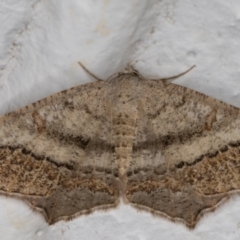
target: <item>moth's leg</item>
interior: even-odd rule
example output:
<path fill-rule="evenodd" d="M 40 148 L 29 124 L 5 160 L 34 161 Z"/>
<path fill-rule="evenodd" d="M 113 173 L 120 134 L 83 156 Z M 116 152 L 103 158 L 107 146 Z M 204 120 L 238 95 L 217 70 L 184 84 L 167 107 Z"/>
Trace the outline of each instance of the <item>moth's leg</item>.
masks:
<path fill-rule="evenodd" d="M 88 70 L 81 62 L 78 62 L 81 67 L 90 75 L 98 81 L 103 81 L 103 80 L 99 78 Z"/>
<path fill-rule="evenodd" d="M 162 80 L 160 81 L 165 81 L 175 79 L 180 77 L 186 74 L 190 71 L 195 67 L 197 66 L 195 65 L 194 65 L 187 70 L 177 75 L 170 77 L 165 78 L 157 79 L 157 81 Z"/>
<path fill-rule="evenodd" d="M 129 73 L 133 75 L 136 75 L 143 80 L 145 80 L 145 78 L 137 71 L 139 70 L 136 70 L 132 63 L 128 63 L 127 67 L 125 68 L 123 72 L 125 73 Z"/>
<path fill-rule="evenodd" d="M 129 72 L 132 73 L 137 73 L 135 74 L 139 75 L 139 73 L 134 67 L 132 64 L 133 63 L 129 63 L 126 68 L 126 70 L 129 74 Z"/>

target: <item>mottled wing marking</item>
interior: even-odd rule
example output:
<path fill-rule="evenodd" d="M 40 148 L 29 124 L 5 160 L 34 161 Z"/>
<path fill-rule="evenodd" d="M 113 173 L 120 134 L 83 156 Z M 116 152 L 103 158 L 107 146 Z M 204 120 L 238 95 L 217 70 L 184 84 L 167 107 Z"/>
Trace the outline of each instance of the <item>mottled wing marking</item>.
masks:
<path fill-rule="evenodd" d="M 118 202 L 118 170 L 114 160 L 113 146 L 111 140 L 111 123 L 104 113 L 104 100 L 106 92 L 103 87 L 104 83 L 97 82 L 95 83 L 81 86 L 57 94 L 12 113 L 8 114 L 0 119 L 1 126 L 0 133 L 0 159 L 1 163 L 0 174 L 0 189 L 3 194 L 17 197 L 26 201 L 34 208 L 42 211 L 49 223 L 53 223 L 62 218 L 68 218 L 78 214 L 89 212 L 97 207 L 103 208 L 115 206 Z M 92 104 L 88 105 L 90 100 Z"/>
<path fill-rule="evenodd" d="M 140 120 L 137 138 L 133 150 L 133 164 L 128 171 L 128 185 L 126 194 L 128 201 L 138 208 L 149 210 L 157 214 L 164 215 L 173 219 L 181 219 L 190 227 L 194 226 L 199 218 L 206 209 L 212 209 L 232 191 L 240 189 L 240 111 L 236 108 L 186 88 L 169 83 L 149 81 L 141 100 L 143 116 Z"/>
<path fill-rule="evenodd" d="M 194 227 L 197 221 L 204 212 L 215 207 L 232 192 L 240 190 L 240 110 L 189 89 L 164 81 L 145 80 L 136 71 L 120 73 L 111 79 L 83 85 L 57 94 L 0 118 L 0 190 L 2 194 L 17 197 L 26 201 L 34 208 L 41 211 L 50 224 L 62 219 L 66 219 L 98 209 L 116 206 L 120 197 L 135 207 L 168 217 L 173 220 L 182 220 L 188 227 Z"/>

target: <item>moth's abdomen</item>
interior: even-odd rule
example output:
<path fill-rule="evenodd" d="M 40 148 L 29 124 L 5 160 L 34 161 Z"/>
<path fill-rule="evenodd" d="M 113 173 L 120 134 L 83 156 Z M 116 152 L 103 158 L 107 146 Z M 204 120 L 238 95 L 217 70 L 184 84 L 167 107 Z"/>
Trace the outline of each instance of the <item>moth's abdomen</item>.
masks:
<path fill-rule="evenodd" d="M 116 159 L 119 170 L 119 171 L 120 176 L 123 176 L 126 172 L 129 166 L 132 157 L 133 141 L 134 143 L 136 124 L 136 119 L 132 118 L 129 118 L 128 114 L 120 114 L 114 118 L 113 121 L 113 139 L 115 147 Z"/>

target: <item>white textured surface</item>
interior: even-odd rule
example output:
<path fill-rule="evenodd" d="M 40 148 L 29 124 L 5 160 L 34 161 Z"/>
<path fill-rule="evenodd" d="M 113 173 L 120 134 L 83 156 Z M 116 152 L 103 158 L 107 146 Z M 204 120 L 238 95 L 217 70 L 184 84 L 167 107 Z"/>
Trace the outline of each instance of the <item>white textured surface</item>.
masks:
<path fill-rule="evenodd" d="M 76 62 L 80 61 L 100 78 L 105 79 L 110 75 L 120 70 L 130 61 L 143 76 L 153 78 L 172 76 L 185 70 L 194 64 L 198 65 L 192 72 L 175 81 L 211 96 L 240 107 L 240 4 L 238 0 L 193 0 L 165 0 L 161 1 L 155 0 L 90 0 L 86 1 L 72 0 L 41 0 L 37 1 L 29 0 L 9 0 L 0 2 L 0 22 L 1 30 L 0 51 L 0 115 L 13 110 L 64 89 L 94 80 L 79 67 Z M 155 217 L 145 212 L 138 212 L 126 205 L 122 205 L 117 209 L 104 212 L 96 212 L 88 216 L 83 216 L 68 222 L 61 222 L 49 227 L 41 216 L 31 211 L 27 205 L 19 201 L 12 199 L 0 198 L 0 239 L 79 239 L 84 240 L 95 239 L 138 240 L 177 239 L 240 239 L 240 197 L 234 196 L 215 211 L 204 216 L 195 229 L 190 231 L 180 223 L 173 223 L 163 218 Z"/>

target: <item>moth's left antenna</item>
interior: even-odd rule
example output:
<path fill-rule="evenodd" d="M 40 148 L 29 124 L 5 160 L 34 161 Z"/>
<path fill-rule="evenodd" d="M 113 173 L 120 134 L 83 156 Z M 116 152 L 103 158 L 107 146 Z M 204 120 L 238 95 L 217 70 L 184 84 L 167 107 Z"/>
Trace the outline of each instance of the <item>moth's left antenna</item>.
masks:
<path fill-rule="evenodd" d="M 99 78 L 88 70 L 81 62 L 78 62 L 81 67 L 90 75 L 98 81 L 103 81 L 103 80 Z"/>

